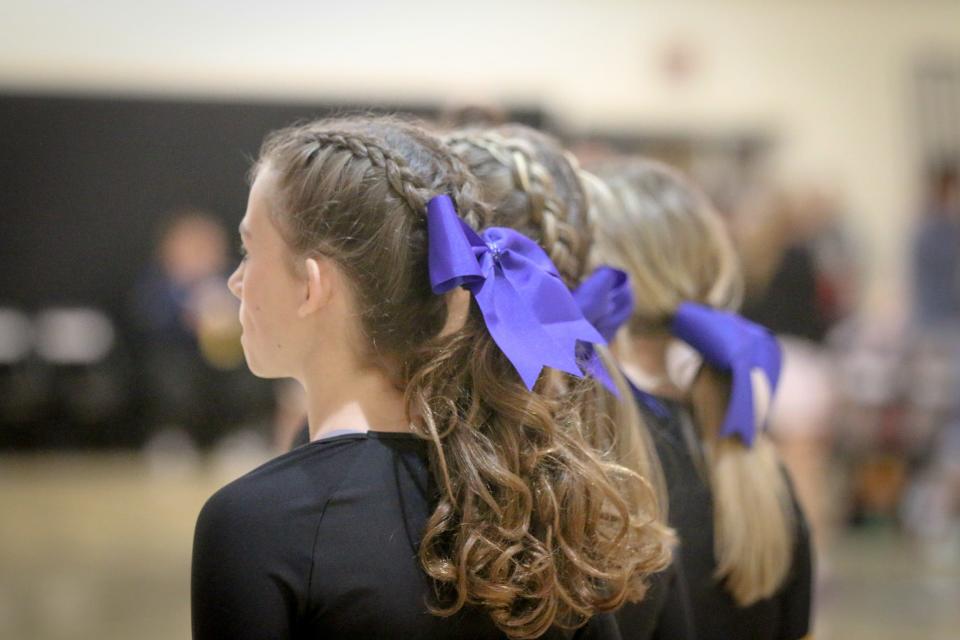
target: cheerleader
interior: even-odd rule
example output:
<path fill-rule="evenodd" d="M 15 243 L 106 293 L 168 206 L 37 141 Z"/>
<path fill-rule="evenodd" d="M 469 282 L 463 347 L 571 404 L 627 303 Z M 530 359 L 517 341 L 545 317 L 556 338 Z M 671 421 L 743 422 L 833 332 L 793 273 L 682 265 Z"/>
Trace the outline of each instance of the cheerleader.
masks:
<path fill-rule="evenodd" d="M 628 272 L 636 301 L 632 315 L 613 350 L 635 388 L 636 399 L 659 415 L 653 429 L 671 500 L 669 521 L 680 537 L 680 564 L 689 593 L 698 637 L 706 639 L 797 639 L 808 635 L 811 603 L 811 552 L 807 527 L 787 475 L 763 429 L 780 371 L 780 347 L 769 332 L 735 314 L 742 295 L 741 276 L 732 245 L 721 220 L 702 194 L 676 172 L 652 161 L 628 160 L 602 167 L 588 182 L 598 207 L 596 238 L 598 259 Z"/>
<path fill-rule="evenodd" d="M 590 270 L 594 212 L 579 176 L 576 160 L 549 136 L 521 125 L 507 125 L 492 129 L 468 129 L 448 134 L 446 139 L 480 182 L 482 199 L 492 206 L 495 224 L 513 227 L 539 242 L 557 266 L 561 277 L 574 294 L 584 314 L 608 340 L 631 314 L 632 294 L 625 273 L 605 267 Z M 584 359 L 591 375 L 581 387 L 587 406 L 605 419 L 592 421 L 603 428 L 587 436 L 598 450 L 611 453 L 613 459 L 647 480 L 653 491 L 642 504 L 651 520 L 661 520 L 666 501 L 662 477 L 646 424 L 653 418 L 644 404 L 638 407 L 629 388 L 603 346 L 593 346 Z M 635 639 L 660 637 L 684 640 L 693 634 L 682 574 L 676 574 L 672 565 L 664 570 L 668 559 L 665 552 L 657 564 L 646 568 L 662 570 L 652 578 L 642 601 L 627 604 L 617 613 L 623 637 Z"/>

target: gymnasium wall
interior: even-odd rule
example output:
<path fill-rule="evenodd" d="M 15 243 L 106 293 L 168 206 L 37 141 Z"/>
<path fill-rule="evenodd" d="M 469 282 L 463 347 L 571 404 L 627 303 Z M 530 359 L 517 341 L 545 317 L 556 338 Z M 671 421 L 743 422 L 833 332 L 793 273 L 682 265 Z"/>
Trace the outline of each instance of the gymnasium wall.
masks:
<path fill-rule="evenodd" d="M 910 2 L 857 0 L 770 3 L 753 0 L 667 2 L 494 0 L 482 3 L 390 2 L 261 2 L 216 0 L 129 3 L 112 0 L 90 3 L 42 0 L 6 5 L 0 25 L 0 87 L 9 92 L 155 96 L 248 101 L 444 104 L 471 99 L 541 106 L 568 130 L 653 130 L 756 133 L 776 140 L 770 172 L 783 182 L 817 184 L 835 190 L 844 200 L 852 229 L 860 241 L 867 274 L 867 301 L 875 306 L 903 296 L 905 239 L 919 196 L 920 158 L 910 76 L 916 64 L 930 57 L 960 59 L 960 3 L 941 0 Z"/>

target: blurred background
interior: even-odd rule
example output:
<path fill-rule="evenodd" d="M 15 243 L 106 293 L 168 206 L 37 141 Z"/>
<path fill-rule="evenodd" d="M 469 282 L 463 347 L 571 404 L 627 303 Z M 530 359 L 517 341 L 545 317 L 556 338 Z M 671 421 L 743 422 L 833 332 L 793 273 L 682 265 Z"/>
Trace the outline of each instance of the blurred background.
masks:
<path fill-rule="evenodd" d="M 236 304 L 224 284 L 237 259 L 237 226 L 246 205 L 246 172 L 265 132 L 295 120 L 354 109 L 407 112 L 434 120 L 511 119 L 538 126 L 562 138 L 586 162 L 616 151 L 658 156 L 692 174 L 716 201 L 737 241 L 749 281 L 746 314 L 777 330 L 786 345 L 787 363 L 772 429 L 795 479 L 818 543 L 817 638 L 957 638 L 960 619 L 960 3 L 950 0 L 675 1 L 655 0 L 408 2 L 91 1 L 32 0 L 0 3 L 0 638 L 189 638 L 189 562 L 193 525 L 201 504 L 217 487 L 288 447 L 301 418 L 302 395 L 293 384 L 253 378 L 242 362 Z"/>

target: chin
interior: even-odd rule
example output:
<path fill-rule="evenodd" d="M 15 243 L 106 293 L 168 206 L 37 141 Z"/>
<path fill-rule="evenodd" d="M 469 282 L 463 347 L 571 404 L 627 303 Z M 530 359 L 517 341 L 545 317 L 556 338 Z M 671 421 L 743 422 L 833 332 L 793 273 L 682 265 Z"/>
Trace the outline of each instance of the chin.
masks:
<path fill-rule="evenodd" d="M 289 376 L 275 367 L 266 366 L 263 362 L 258 362 L 255 358 L 251 358 L 245 351 L 245 356 L 248 368 L 253 375 L 259 378 L 266 379 L 275 379 Z"/>
<path fill-rule="evenodd" d="M 252 348 L 252 344 L 244 340 L 245 336 L 241 334 L 241 344 L 243 348 L 244 357 L 249 370 L 254 376 L 264 379 L 273 379 L 289 377 L 289 374 L 281 363 L 265 361 L 261 358 L 257 357 L 257 350 Z"/>
<path fill-rule="evenodd" d="M 260 362 L 246 354 L 245 356 L 248 368 L 253 375 L 260 378 L 265 378 L 265 379 L 274 377 L 266 371 Z"/>
<path fill-rule="evenodd" d="M 246 344 L 242 343 L 245 362 L 249 370 L 254 376 L 263 378 L 268 376 L 263 375 L 261 366 L 257 359 L 252 355 Z"/>

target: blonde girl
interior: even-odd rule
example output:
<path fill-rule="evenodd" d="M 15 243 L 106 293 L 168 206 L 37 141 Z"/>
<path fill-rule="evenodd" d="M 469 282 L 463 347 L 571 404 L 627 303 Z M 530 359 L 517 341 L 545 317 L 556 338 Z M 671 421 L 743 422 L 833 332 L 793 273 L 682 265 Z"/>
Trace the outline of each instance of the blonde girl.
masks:
<path fill-rule="evenodd" d="M 705 197 L 679 173 L 657 162 L 635 159 L 598 167 L 598 178 L 586 178 L 598 207 L 595 259 L 624 269 L 630 276 L 635 299 L 633 315 L 615 344 L 616 354 L 643 401 L 652 395 L 662 412 L 654 429 L 671 499 L 670 521 L 680 536 L 681 557 L 699 638 L 801 638 L 809 632 L 811 565 L 807 528 L 773 444 L 762 430 L 779 374 L 779 350 L 770 333 L 734 314 L 742 296 L 742 278 L 733 247 L 722 222 Z"/>

